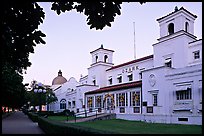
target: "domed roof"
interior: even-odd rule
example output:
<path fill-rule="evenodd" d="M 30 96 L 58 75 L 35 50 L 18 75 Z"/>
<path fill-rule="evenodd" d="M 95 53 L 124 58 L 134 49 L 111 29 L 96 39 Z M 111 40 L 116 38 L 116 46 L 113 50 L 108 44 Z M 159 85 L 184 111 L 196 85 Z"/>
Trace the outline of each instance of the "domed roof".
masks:
<path fill-rule="evenodd" d="M 67 82 L 67 79 L 62 76 L 62 74 L 61 70 L 60 71 L 59 69 L 58 76 L 53 79 L 52 84 L 53 85 L 59 85 L 64 83 Z"/>

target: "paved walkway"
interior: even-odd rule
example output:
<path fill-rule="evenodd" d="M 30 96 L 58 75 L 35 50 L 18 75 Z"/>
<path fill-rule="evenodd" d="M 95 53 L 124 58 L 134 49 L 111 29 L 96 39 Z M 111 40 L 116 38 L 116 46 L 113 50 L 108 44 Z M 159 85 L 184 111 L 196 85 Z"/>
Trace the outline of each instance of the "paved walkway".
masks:
<path fill-rule="evenodd" d="M 14 113 L 2 120 L 2 134 L 46 134 L 38 127 L 38 123 L 37 123 L 31 122 L 33 121 L 29 119 L 27 115 L 26 115 L 22 112 L 20 111 L 18 111 Z"/>

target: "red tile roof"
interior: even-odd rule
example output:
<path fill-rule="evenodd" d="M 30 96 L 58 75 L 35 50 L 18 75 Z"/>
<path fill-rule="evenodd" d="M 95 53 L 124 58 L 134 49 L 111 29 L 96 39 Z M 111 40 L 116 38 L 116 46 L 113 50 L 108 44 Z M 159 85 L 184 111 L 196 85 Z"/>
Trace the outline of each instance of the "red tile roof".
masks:
<path fill-rule="evenodd" d="M 121 84 L 110 86 L 105 87 L 92 91 L 84 93 L 87 94 L 93 94 L 105 92 L 112 91 L 116 91 L 122 89 L 130 88 L 137 87 L 141 87 L 142 85 L 142 81 L 137 81 L 133 82 Z"/>
<path fill-rule="evenodd" d="M 138 62 L 152 58 L 153 58 L 153 55 L 148 55 L 150 56 L 146 56 L 142 58 L 141 58 L 131 61 L 121 64 L 114 66 L 106 70 L 107 71 L 121 67 L 127 65 Z"/>

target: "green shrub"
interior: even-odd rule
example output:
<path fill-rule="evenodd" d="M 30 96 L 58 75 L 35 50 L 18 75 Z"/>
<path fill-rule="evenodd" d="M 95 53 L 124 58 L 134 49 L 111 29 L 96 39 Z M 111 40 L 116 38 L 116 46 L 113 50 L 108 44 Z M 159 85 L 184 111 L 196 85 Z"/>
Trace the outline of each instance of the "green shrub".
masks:
<path fill-rule="evenodd" d="M 27 114 L 30 119 L 34 122 L 38 122 L 38 115 L 34 113 L 28 112 L 28 114 Z"/>
<path fill-rule="evenodd" d="M 69 123 L 65 123 L 54 121 L 41 117 L 39 117 L 38 120 L 38 124 L 41 129 L 47 134 L 110 134 L 110 132 L 106 131 L 98 130 L 86 127 L 78 126 L 77 124 Z"/>

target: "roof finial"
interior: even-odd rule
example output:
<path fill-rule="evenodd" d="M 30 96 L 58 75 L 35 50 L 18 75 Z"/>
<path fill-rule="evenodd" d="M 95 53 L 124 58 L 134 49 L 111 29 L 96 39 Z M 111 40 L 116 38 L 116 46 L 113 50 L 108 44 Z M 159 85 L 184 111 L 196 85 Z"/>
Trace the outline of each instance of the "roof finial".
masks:
<path fill-rule="evenodd" d="M 178 7 L 176 5 L 175 10 L 176 11 L 178 11 Z"/>
<path fill-rule="evenodd" d="M 58 75 L 58 76 L 62 76 L 62 74 L 61 70 L 59 70 Z"/>
<path fill-rule="evenodd" d="M 104 49 L 103 48 L 103 45 L 102 43 L 100 48 Z"/>

